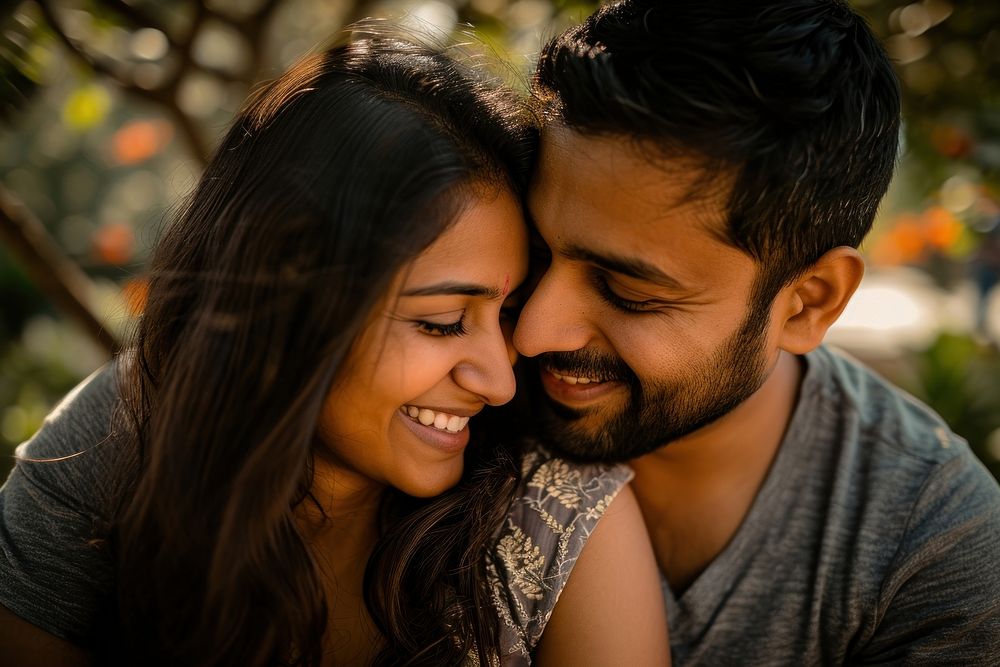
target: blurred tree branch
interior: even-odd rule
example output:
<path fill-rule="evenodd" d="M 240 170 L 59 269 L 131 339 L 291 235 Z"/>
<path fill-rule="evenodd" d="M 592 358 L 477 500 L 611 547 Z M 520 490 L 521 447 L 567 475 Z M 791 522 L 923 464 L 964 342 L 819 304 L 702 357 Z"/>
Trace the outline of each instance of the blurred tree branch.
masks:
<path fill-rule="evenodd" d="M 249 88 L 258 78 L 262 69 L 263 43 L 268 28 L 283 0 L 265 0 L 250 14 L 236 18 L 210 8 L 201 0 L 193 3 L 193 17 L 182 34 L 177 34 L 145 7 L 120 0 L 93 0 L 91 5 L 118 18 L 132 32 L 146 28 L 158 30 L 167 41 L 169 51 L 178 61 L 169 76 L 155 87 L 144 87 L 137 84 L 133 65 L 113 62 L 89 51 L 86 45 L 74 39 L 68 34 L 57 3 L 50 0 L 35 0 L 47 26 L 70 55 L 91 71 L 106 78 L 130 95 L 159 107 L 171 118 L 184 138 L 192 155 L 203 167 L 209 158 L 210 146 L 197 119 L 185 112 L 178 100 L 181 83 L 193 72 L 198 71 L 228 83 L 240 83 Z M 60 248 L 33 214 L 9 194 L 0 189 L 0 240 L 15 253 L 35 283 L 55 305 L 80 324 L 89 335 L 111 354 L 119 344 L 100 324 L 87 302 L 90 280 Z M 239 33 L 249 46 L 250 59 L 237 73 L 196 61 L 193 54 L 194 44 L 207 19 L 224 23 Z M 345 13 L 353 19 L 364 15 L 373 3 L 345 0 Z M 12 8 L 17 3 L 5 2 Z M 332 33 L 339 26 L 331 26 Z"/>
<path fill-rule="evenodd" d="M 0 240 L 17 254 L 29 276 L 54 304 L 81 326 L 88 335 L 111 355 L 118 349 L 118 342 L 103 326 L 88 306 L 87 288 L 91 282 L 76 265 L 65 257 L 43 226 L 28 209 L 0 186 Z"/>

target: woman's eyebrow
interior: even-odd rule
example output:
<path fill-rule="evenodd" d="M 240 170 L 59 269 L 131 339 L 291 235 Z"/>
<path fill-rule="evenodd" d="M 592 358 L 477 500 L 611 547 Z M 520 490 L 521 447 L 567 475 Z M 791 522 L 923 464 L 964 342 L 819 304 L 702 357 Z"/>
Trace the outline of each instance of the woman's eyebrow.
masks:
<path fill-rule="evenodd" d="M 504 295 L 499 287 L 491 287 L 470 283 L 462 283 L 447 281 L 430 285 L 404 290 L 400 295 L 405 297 L 414 296 L 426 296 L 457 295 L 479 297 L 484 297 L 490 299 L 499 299 Z"/>

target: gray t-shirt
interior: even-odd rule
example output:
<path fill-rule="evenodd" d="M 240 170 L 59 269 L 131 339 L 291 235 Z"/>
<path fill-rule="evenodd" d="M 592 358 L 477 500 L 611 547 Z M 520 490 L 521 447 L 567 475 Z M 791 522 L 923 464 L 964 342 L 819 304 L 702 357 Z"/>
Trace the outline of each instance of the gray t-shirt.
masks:
<path fill-rule="evenodd" d="M 1000 665 L 1000 488 L 962 440 L 951 432 L 936 414 L 850 359 L 822 348 L 806 356 L 807 369 L 794 415 L 772 467 L 747 516 L 728 546 L 677 599 L 664 582 L 675 665 L 808 665 L 883 663 L 907 665 Z"/>
<path fill-rule="evenodd" d="M 110 437 L 113 411 L 117 402 L 114 373 L 107 367 L 91 376 L 66 396 L 48 416 L 40 433 L 17 449 L 19 459 L 0 492 L 0 603 L 18 616 L 56 636 L 90 649 L 106 640 L 106 625 L 113 603 L 114 572 L 109 551 L 101 537 L 108 533 L 107 519 L 113 501 L 111 495 L 112 467 L 120 456 L 131 456 L 127 448 L 117 447 Z"/>
<path fill-rule="evenodd" d="M 113 559 L 101 537 L 108 533 L 108 521 L 117 498 L 113 484 L 115 468 L 134 469 L 135 451 L 113 435 L 118 402 L 114 369 L 110 364 L 83 382 L 54 409 L 37 435 L 17 449 L 19 460 L 0 492 L 0 603 L 20 617 L 50 633 L 89 649 L 113 639 L 115 624 L 113 606 L 115 572 Z M 576 465 L 555 458 L 539 449 L 528 448 L 522 461 L 522 483 L 488 560 L 488 582 L 501 623 L 504 667 L 526 665 L 584 546 L 612 500 L 631 478 L 633 472 L 625 465 Z M 541 521 L 530 538 L 519 531 L 516 524 L 536 521 Z"/>

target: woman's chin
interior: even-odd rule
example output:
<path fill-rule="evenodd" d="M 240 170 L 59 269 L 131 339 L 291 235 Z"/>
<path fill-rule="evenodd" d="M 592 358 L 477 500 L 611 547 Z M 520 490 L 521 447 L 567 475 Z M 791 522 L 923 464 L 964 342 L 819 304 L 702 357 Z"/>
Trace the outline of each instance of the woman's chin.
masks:
<path fill-rule="evenodd" d="M 407 480 L 405 484 L 400 484 L 396 488 L 408 495 L 418 498 L 429 498 L 440 495 L 455 486 L 460 480 L 464 465 L 460 463 L 447 471 L 442 471 L 438 474 L 428 475 L 415 479 Z"/>

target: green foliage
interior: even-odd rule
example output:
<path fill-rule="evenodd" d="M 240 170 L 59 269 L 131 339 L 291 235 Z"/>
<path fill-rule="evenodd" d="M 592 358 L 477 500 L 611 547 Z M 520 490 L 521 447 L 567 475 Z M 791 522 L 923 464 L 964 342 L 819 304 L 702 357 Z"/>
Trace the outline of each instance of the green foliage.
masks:
<path fill-rule="evenodd" d="M 1000 98 L 1000 34 L 996 30 L 1000 17 L 1000 3 L 893 0 L 855 0 L 855 4 L 886 44 L 901 82 L 907 146 L 911 163 L 909 176 L 924 194 L 934 192 L 960 165 L 984 172 L 995 179 L 1000 165 L 997 161 L 998 118 L 996 112 Z"/>
<path fill-rule="evenodd" d="M 995 443 L 1000 437 L 1000 375 L 1000 355 L 995 345 L 981 343 L 968 336 L 942 332 L 927 349 L 919 353 L 915 360 L 916 378 L 907 388 L 941 415 L 954 431 L 968 440 L 972 448 L 996 477 L 1000 480 L 1000 463 L 994 450 L 998 448 Z"/>
<path fill-rule="evenodd" d="M 45 44 L 50 41 L 49 36 L 42 25 L 38 23 L 29 14 L 22 12 L 11 14 L 3 12 L 0 16 L 7 16 L 0 23 L 0 121 L 5 120 L 18 111 L 26 107 L 43 82 L 44 61 L 48 54 Z"/>
<path fill-rule="evenodd" d="M 101 350 L 73 326 L 45 315 L 33 317 L 26 325 L 22 339 L 8 342 L 0 351 L 0 482 L 5 479 L 13 463 L 14 448 L 35 433 L 51 408 L 84 377 L 101 364 L 105 358 Z"/>
<path fill-rule="evenodd" d="M 29 280 L 17 264 L 10 259 L 4 248 L 0 247 L 0 302 L 3 306 L 0 310 L 0 349 L 10 340 L 16 339 L 31 316 L 39 311 L 39 304 L 44 304 L 43 296 Z"/>

